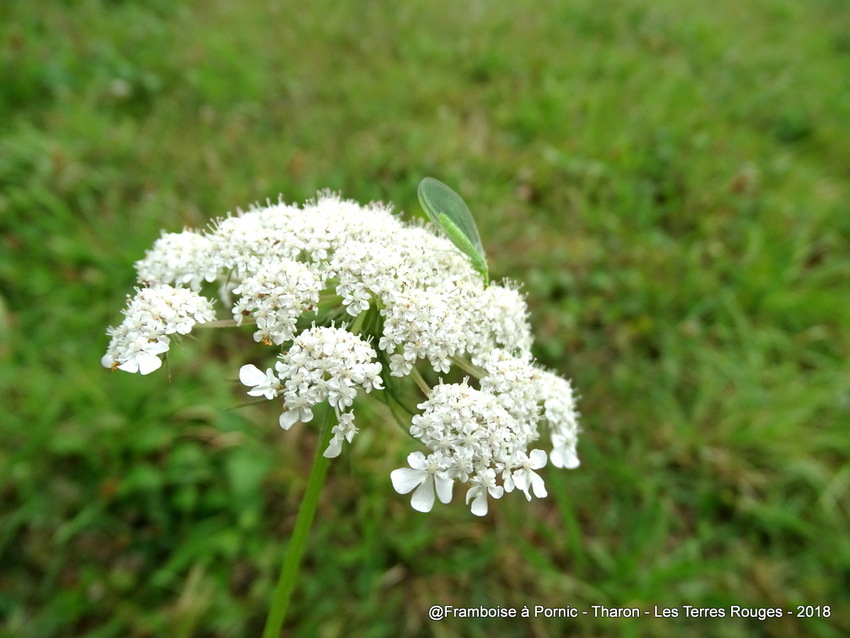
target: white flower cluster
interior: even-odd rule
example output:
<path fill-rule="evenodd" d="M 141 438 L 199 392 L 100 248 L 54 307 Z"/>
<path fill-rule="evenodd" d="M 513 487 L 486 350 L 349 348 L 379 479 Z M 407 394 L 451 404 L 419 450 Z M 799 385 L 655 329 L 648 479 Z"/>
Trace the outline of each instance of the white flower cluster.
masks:
<path fill-rule="evenodd" d="M 169 349 L 169 334 L 188 334 L 195 323 L 205 323 L 213 320 L 215 315 L 211 301 L 190 290 L 163 285 L 156 288 L 137 289 L 137 295 L 128 302 L 128 306 L 123 312 L 125 319 L 118 328 L 109 328 L 106 333 L 112 337 L 106 354 L 101 358 L 101 364 L 107 367 L 134 373 L 148 374 L 159 368 L 162 363 L 158 356 Z"/>
<path fill-rule="evenodd" d="M 343 439 L 351 442 L 358 429 L 353 425 L 353 413 L 344 411 L 352 407 L 358 386 L 367 392 L 382 388 L 381 365 L 374 361 L 376 354 L 371 345 L 357 336 L 341 328 L 315 326 L 296 337 L 288 351 L 280 356 L 273 372 L 270 368 L 264 372 L 252 365 L 244 365 L 240 371 L 240 379 L 244 385 L 253 386 L 248 395 L 263 396 L 270 399 L 282 394 L 285 410 L 279 418 L 280 426 L 287 430 L 296 422 L 310 422 L 313 417 L 312 407 L 326 400 L 335 409 L 339 423 L 333 430 L 334 435 L 324 455 L 328 457 L 339 456 Z"/>
<path fill-rule="evenodd" d="M 495 395 L 501 405 L 531 431 L 535 431 L 540 417 L 540 407 L 543 407 L 542 417 L 549 427 L 553 444 L 551 460 L 555 467 L 572 469 L 579 466 L 576 450 L 578 427 L 573 390 L 568 381 L 550 372 L 534 366 L 530 357 L 517 358 L 500 349 L 495 349 L 486 357 L 473 358 L 474 362 L 488 372 L 481 380 L 481 390 Z"/>
<path fill-rule="evenodd" d="M 430 511 L 436 497 L 449 500 L 454 482 L 470 484 L 467 500 L 476 515 L 487 512 L 487 499 L 517 489 L 529 498 L 547 494 L 537 471 L 550 459 L 556 467 L 576 467 L 577 417 L 570 383 L 534 365 L 530 352 L 532 340 L 524 298 L 513 285 L 484 285 L 479 275 L 449 240 L 420 225 L 404 223 L 382 204 L 362 206 L 327 193 L 301 207 L 274 202 L 215 222 L 208 230 L 164 234 L 136 265 L 140 286 L 121 326 L 107 331 L 112 337 L 103 365 L 131 372 L 150 373 L 159 367 L 171 333 L 186 334 L 194 324 L 213 320 L 211 301 L 199 294 L 216 283 L 218 298 L 231 309 L 234 325 L 253 324 L 255 341 L 284 349 L 273 370 L 244 365 L 239 376 L 251 395 L 283 399 L 282 427 L 312 419 L 315 404 L 328 400 L 339 418 L 325 456 L 337 456 L 357 432 L 350 408 L 358 390 L 381 389 L 383 380 L 417 374 L 416 366 L 426 361 L 440 375 L 461 368 L 478 379 L 478 390 L 468 383 L 435 385 L 413 419 L 411 432 L 431 453 L 414 452 L 409 458 L 410 467 L 393 471 L 392 480 L 397 492 L 414 492 L 412 503 L 417 510 Z M 553 446 L 550 454 L 528 447 L 540 437 L 539 426 L 547 426 Z M 331 320 L 349 317 L 349 329 L 334 326 Z"/>
<path fill-rule="evenodd" d="M 444 503 L 451 499 L 453 481 L 472 484 L 465 498 L 473 513 L 480 516 L 488 513 L 487 495 L 497 499 L 516 488 L 530 500 L 532 491 L 539 499 L 547 495 L 543 479 L 533 471 L 544 467 L 548 458 L 542 449 L 528 450 L 529 445 L 539 438 L 540 406 L 544 405 L 543 418 L 550 427 L 553 442 L 552 461 L 556 467 L 577 467 L 576 445 L 577 427 L 572 390 L 568 382 L 531 364 L 530 360 L 512 357 L 503 350 L 495 350 L 489 359 L 478 361 L 488 373 L 480 381 L 480 391 L 465 384 L 442 384 L 432 388 L 428 400 L 417 406 L 425 412 L 413 417 L 411 434 L 423 442 L 432 452 L 426 457 L 419 451 L 408 456 L 409 469 L 403 468 L 391 472 L 391 478 L 396 491 L 403 494 L 415 490 L 411 502 L 415 510 L 430 512 L 436 496 Z"/>
<path fill-rule="evenodd" d="M 322 290 L 325 286 L 325 281 L 323 276 L 298 261 L 282 260 L 269 260 L 259 271 L 243 280 L 232 292 L 241 296 L 233 308 L 233 315 L 237 325 L 241 325 L 245 316 L 253 316 L 257 327 L 254 339 L 267 345 L 272 343 L 279 345 L 293 338 L 298 318 L 317 304 Z"/>

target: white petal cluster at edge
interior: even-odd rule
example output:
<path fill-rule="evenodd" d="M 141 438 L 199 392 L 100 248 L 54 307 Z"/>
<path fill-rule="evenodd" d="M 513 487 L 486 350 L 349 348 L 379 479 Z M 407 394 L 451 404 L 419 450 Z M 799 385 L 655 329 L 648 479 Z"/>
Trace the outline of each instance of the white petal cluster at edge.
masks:
<path fill-rule="evenodd" d="M 444 503 L 451 497 L 452 482 L 472 484 L 465 497 L 473 514 L 482 516 L 488 512 L 488 496 L 498 500 L 504 493 L 519 489 L 529 500 L 532 495 L 541 498 L 547 495 L 543 479 L 535 472 L 546 465 L 548 455 L 541 449 L 527 450 L 539 437 L 538 422 L 541 416 L 538 406 L 552 389 L 549 374 L 523 362 L 503 355 L 500 362 L 502 370 L 482 379 L 482 388 L 488 385 L 491 391 L 476 390 L 467 384 L 441 384 L 432 388 L 428 400 L 418 406 L 424 412 L 414 416 L 410 432 L 432 452 L 427 456 L 412 455 L 407 458 L 411 468 L 402 468 L 392 471 L 391 477 L 395 490 L 403 494 L 414 491 L 411 503 L 416 510 L 427 512 L 433 507 L 435 494 Z M 563 429 L 575 435 L 568 425 L 550 423 L 554 433 Z"/>
<path fill-rule="evenodd" d="M 103 366 L 133 373 L 149 374 L 161 366 L 160 355 L 168 351 L 170 342 L 168 334 L 188 334 L 195 324 L 212 321 L 215 317 L 212 302 L 188 289 L 161 285 L 153 287 L 137 289 L 136 297 L 130 299 L 126 309 L 122 311 L 125 317 L 120 326 L 107 329 L 107 333 L 111 338 L 106 354 L 100 359 Z"/>

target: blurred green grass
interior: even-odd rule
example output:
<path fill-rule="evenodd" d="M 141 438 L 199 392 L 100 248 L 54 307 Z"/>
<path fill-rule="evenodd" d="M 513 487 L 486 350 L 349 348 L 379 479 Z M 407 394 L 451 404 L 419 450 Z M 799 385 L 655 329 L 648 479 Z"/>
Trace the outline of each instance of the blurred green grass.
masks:
<path fill-rule="evenodd" d="M 361 405 L 362 430 L 350 454 L 332 466 L 288 628 L 291 635 L 522 636 L 842 636 L 850 626 L 850 516 L 847 504 L 850 475 L 850 214 L 850 10 L 839 0 L 731 2 L 473 2 L 269 3 L 96 1 L 0 4 L 0 437 L 0 636 L 245 636 L 259 633 L 315 443 L 310 428 L 281 433 L 271 410 L 246 406 L 234 371 L 264 355 L 235 333 L 187 339 L 163 371 L 148 378 L 104 372 L 98 362 L 133 279 L 132 265 L 163 229 L 178 230 L 278 194 L 299 202 L 328 187 L 360 201 L 379 199 L 416 212 L 416 183 L 426 174 L 454 185 L 476 214 L 494 278 L 509 276 L 525 283 L 541 361 L 575 380 L 583 412 L 582 467 L 572 472 L 545 471 L 551 498 L 533 502 L 507 497 L 479 521 L 459 501 L 420 516 L 391 487 L 387 474 L 402 464 L 409 445 L 379 407 Z M 520 622 L 427 620 L 430 604 L 465 606 L 748 606 L 831 605 L 826 619 L 538 619 Z"/>

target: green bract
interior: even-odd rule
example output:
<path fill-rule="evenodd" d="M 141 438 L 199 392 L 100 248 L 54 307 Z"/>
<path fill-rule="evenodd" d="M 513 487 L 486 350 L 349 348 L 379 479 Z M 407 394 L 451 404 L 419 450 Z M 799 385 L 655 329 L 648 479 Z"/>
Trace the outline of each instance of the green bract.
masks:
<path fill-rule="evenodd" d="M 449 187 L 434 178 L 426 177 L 420 183 L 418 189 L 418 197 L 423 208 L 432 222 L 444 231 L 446 235 L 470 260 L 472 266 L 482 277 L 487 286 L 489 282 L 489 275 L 484 251 L 477 228 L 469 208 L 461 197 Z"/>

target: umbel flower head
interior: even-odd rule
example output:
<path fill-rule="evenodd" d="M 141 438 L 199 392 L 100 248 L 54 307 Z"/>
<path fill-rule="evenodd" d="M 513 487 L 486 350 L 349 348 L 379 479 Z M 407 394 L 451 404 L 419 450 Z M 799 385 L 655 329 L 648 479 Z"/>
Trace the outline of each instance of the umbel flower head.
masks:
<path fill-rule="evenodd" d="M 111 339 L 102 365 L 132 373 L 148 374 L 158 369 L 174 334 L 187 334 L 196 324 L 251 325 L 255 341 L 278 350 L 277 362 L 265 369 L 246 363 L 238 373 L 249 395 L 276 401 L 281 405 L 280 424 L 283 429 L 313 421 L 315 405 L 327 402 L 337 418 L 324 456 L 336 457 L 358 432 L 353 409 L 358 393 L 370 393 L 398 408 L 401 383 L 414 381 L 423 397 L 409 423 L 409 432 L 421 447 L 408 456 L 408 467 L 394 470 L 389 476 L 397 493 L 412 493 L 411 504 L 417 511 L 430 512 L 436 499 L 448 503 L 456 483 L 465 486 L 465 499 L 473 514 L 486 515 L 489 501 L 516 490 L 529 499 L 548 495 L 539 471 L 549 462 L 559 468 L 577 468 L 577 415 L 571 383 L 535 364 L 530 351 L 532 341 L 524 298 L 512 283 L 487 285 L 481 276 L 483 256 L 461 252 L 431 226 L 405 222 L 381 204 L 360 205 L 326 192 L 301 207 L 275 202 L 217 220 L 208 230 L 163 234 L 136 265 L 139 286 L 126 307 L 122 324 L 107 331 Z M 466 375 L 460 382 L 439 382 L 429 388 L 421 372 L 428 367 L 432 378 Z M 228 308 L 231 319 L 216 321 L 210 293 Z"/>

